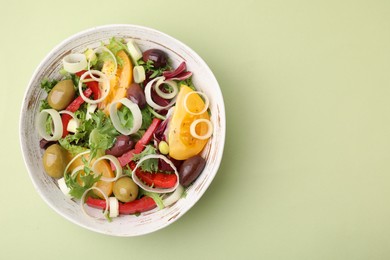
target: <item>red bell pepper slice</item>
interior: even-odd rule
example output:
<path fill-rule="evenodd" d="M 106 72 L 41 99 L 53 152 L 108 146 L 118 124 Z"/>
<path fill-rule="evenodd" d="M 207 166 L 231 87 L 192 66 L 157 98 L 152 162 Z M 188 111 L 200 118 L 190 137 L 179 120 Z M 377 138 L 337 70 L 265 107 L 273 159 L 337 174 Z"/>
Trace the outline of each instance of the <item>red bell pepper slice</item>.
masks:
<path fill-rule="evenodd" d="M 143 182 L 149 186 L 159 188 L 170 188 L 174 187 L 178 180 L 177 181 L 177 176 L 174 174 L 169 174 L 161 172 L 156 172 L 152 173 L 143 171 L 142 170 L 137 168 L 136 170 L 136 174 Z M 132 161 L 129 165 L 132 170 L 134 170 L 136 165 L 136 163 Z"/>
<path fill-rule="evenodd" d="M 84 102 L 84 101 L 81 96 L 79 96 L 70 103 L 66 109 L 68 111 L 73 112 L 73 113 L 77 111 Z M 62 137 L 64 137 L 68 134 L 67 127 L 69 122 L 72 118 L 70 115 L 66 114 L 62 114 L 61 118 L 62 120 L 63 129 L 63 133 Z M 89 88 L 88 88 L 83 92 L 86 97 L 88 97 L 92 95 L 92 90 Z"/>
<path fill-rule="evenodd" d="M 85 101 L 83 100 L 81 96 L 78 96 L 71 104 L 70 103 L 66 109 L 66 110 L 74 113 L 75 112 L 76 112 Z M 92 94 L 93 93 L 91 89 L 89 88 L 87 88 L 83 93 L 86 97 L 90 97 Z"/>
<path fill-rule="evenodd" d="M 152 187 L 159 188 L 170 188 L 174 187 L 177 182 L 177 176 L 174 174 L 168 174 L 159 172 L 153 173 L 141 171 L 142 170 L 137 169 L 136 171 L 136 175 L 146 184 Z"/>
<path fill-rule="evenodd" d="M 155 202 L 151 197 L 145 196 L 141 198 L 130 202 L 124 203 L 120 203 L 119 206 L 119 213 L 122 214 L 134 214 L 148 211 L 153 209 L 157 206 Z"/>
<path fill-rule="evenodd" d="M 98 82 L 94 81 L 89 81 L 91 82 L 86 82 L 87 88 L 84 92 L 83 92 L 85 96 L 89 98 L 92 94 L 95 100 L 99 98 L 100 92 Z M 77 111 L 84 102 L 84 101 L 81 96 L 79 96 L 65 109 L 68 111 L 73 112 L 73 113 Z M 67 127 L 69 122 L 72 118 L 69 114 L 64 114 L 60 117 L 62 118 L 63 129 L 63 133 L 62 137 L 65 137 L 69 132 L 67 131 Z M 87 71 L 83 70 L 82 71 L 75 73 L 78 77 L 80 77 Z M 85 78 L 91 78 L 89 75 Z"/>
<path fill-rule="evenodd" d="M 100 94 L 99 83 L 95 81 L 90 81 L 92 82 L 87 82 L 86 85 L 92 90 L 93 94 L 94 100 L 97 100 L 98 99 Z"/>
<path fill-rule="evenodd" d="M 119 157 L 117 158 L 121 166 L 123 167 L 130 163 L 132 159 L 134 154 L 135 154 L 135 149 L 133 149 L 125 153 Z"/>
<path fill-rule="evenodd" d="M 71 116 L 67 114 L 63 114 L 62 116 L 61 114 L 61 118 L 63 127 L 63 133 L 62 138 L 66 137 L 67 136 L 69 132 L 68 133 L 67 127 L 69 123 L 69 122 L 72 118 Z"/>
<path fill-rule="evenodd" d="M 153 137 L 153 135 L 156 130 L 161 122 L 161 119 L 155 118 L 152 121 L 151 125 L 148 128 L 140 140 L 136 143 L 134 151 L 135 154 L 141 153 L 144 148 L 151 140 Z"/>
<path fill-rule="evenodd" d="M 98 199 L 90 197 L 87 197 L 86 201 L 84 202 L 89 206 L 95 208 L 101 209 L 105 209 L 106 205 L 106 201 L 102 199 Z"/>
<path fill-rule="evenodd" d="M 91 82 L 86 82 L 87 87 L 91 89 L 93 94 L 94 100 L 98 99 L 100 95 L 99 83 L 96 81 L 89 81 Z M 82 70 L 82 71 L 75 73 L 78 77 L 80 77 L 86 72 L 87 72 L 86 70 Z M 85 78 L 87 79 L 92 77 L 89 75 L 88 74 Z"/>
<path fill-rule="evenodd" d="M 119 203 L 119 214 L 133 214 L 145 212 L 150 210 L 156 207 L 156 203 L 155 202 L 152 198 L 147 196 L 144 196 L 139 199 L 130 202 L 124 203 Z M 101 199 L 97 199 L 90 197 L 86 198 L 86 203 L 88 206 L 100 209 L 105 209 L 106 205 L 106 201 Z"/>

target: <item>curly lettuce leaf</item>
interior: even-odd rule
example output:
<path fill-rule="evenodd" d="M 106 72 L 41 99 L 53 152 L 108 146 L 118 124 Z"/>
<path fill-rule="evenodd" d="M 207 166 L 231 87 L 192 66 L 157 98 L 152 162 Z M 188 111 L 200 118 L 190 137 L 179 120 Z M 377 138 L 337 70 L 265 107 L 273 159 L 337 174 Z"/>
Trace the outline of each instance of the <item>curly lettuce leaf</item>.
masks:
<path fill-rule="evenodd" d="M 165 67 L 159 68 L 155 68 L 154 66 L 154 62 L 151 60 L 147 60 L 146 62 L 142 60 L 138 61 L 138 63 L 139 65 L 144 67 L 145 72 L 150 74 L 149 78 L 152 79 L 159 76 L 162 76 L 164 71 L 168 71 L 172 69 L 171 65 L 168 63 L 167 64 Z M 169 62 L 169 60 L 167 61 Z"/>
<path fill-rule="evenodd" d="M 156 158 L 151 158 L 153 159 L 149 159 L 142 162 L 139 167 L 144 171 L 149 172 L 157 172 L 158 170 L 158 166 L 159 160 Z M 155 147 L 151 145 L 147 145 L 144 150 L 140 153 L 138 154 L 134 154 L 132 160 L 134 161 L 138 161 L 145 156 L 158 153 L 157 152 Z"/>
<path fill-rule="evenodd" d="M 140 189 L 140 193 L 141 197 L 142 195 L 150 197 L 154 200 L 159 209 L 163 209 L 165 207 L 163 201 L 162 196 L 160 194 L 152 192 L 149 192 L 143 189 Z"/>
<path fill-rule="evenodd" d="M 40 102 L 40 106 L 39 111 L 41 111 L 45 109 L 50 109 L 51 107 L 48 103 L 47 99 L 42 100 Z"/>
<path fill-rule="evenodd" d="M 110 119 L 103 112 L 99 110 L 91 115 L 92 117 L 91 119 L 85 120 L 86 115 L 85 113 L 85 109 L 81 109 L 75 112 L 76 117 L 80 120 L 80 125 L 77 129 L 77 133 L 67 135 L 66 137 L 59 140 L 60 145 L 67 150 L 73 155 L 75 155 L 88 149 L 92 150 L 91 151 L 91 159 L 104 154 L 106 149 L 111 148 L 115 141 L 115 139 L 119 134 L 113 125 Z"/>
<path fill-rule="evenodd" d="M 122 125 L 126 128 L 131 128 L 133 125 L 133 116 L 130 110 L 130 109 L 125 106 L 122 106 L 118 111 L 118 116 Z M 152 122 L 152 113 L 146 108 L 142 109 L 141 108 L 142 120 L 142 126 L 141 124 L 140 130 L 146 130 Z"/>
<path fill-rule="evenodd" d="M 42 80 L 40 84 L 40 87 L 48 93 L 51 91 L 58 82 L 58 81 L 54 79 L 52 80 L 48 80 L 50 79 L 46 78 Z"/>
<path fill-rule="evenodd" d="M 106 44 L 102 43 L 102 45 L 111 51 L 115 57 L 118 65 L 121 67 L 123 64 L 123 60 L 117 55 L 119 51 L 123 50 L 124 51 L 129 55 L 127 47 L 124 43 L 123 40 L 116 39 L 115 37 L 112 37 L 109 42 L 110 43 Z M 98 68 L 96 69 L 101 69 L 103 66 L 104 62 L 108 61 L 112 61 L 113 59 L 110 53 L 106 51 L 101 51 L 103 52 L 97 53 L 96 52 L 97 58 L 92 65 L 92 66 Z"/>
<path fill-rule="evenodd" d="M 91 174 L 91 172 L 87 166 L 85 166 L 84 169 L 85 174 L 79 174 L 81 175 L 76 174 L 72 177 L 71 174 L 65 174 L 64 179 L 65 177 L 65 182 L 68 188 L 70 189 L 69 194 L 73 197 L 79 199 L 81 198 L 85 191 L 93 186 L 96 182 L 100 180 L 101 176 L 102 175 L 97 175 Z M 78 179 L 78 175 L 80 179 L 80 184 L 78 180 Z"/>
<path fill-rule="evenodd" d="M 96 114 L 92 114 L 92 120 L 96 123 L 96 127 L 90 132 L 89 139 L 89 145 L 91 152 L 91 159 L 97 156 L 101 156 L 105 154 L 105 150 L 111 148 L 114 143 L 116 138 L 119 134 L 113 125 L 111 120 L 102 111 L 98 110 Z"/>

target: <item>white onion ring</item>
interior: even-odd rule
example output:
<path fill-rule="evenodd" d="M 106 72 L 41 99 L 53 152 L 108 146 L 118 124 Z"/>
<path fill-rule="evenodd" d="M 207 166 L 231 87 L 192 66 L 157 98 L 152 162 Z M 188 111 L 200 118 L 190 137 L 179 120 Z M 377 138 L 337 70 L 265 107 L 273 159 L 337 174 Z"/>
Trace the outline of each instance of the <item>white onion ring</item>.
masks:
<path fill-rule="evenodd" d="M 106 75 L 100 71 L 96 70 L 89 70 L 91 71 L 86 71 L 85 73 L 81 75 L 78 86 L 80 96 L 81 96 L 84 101 L 90 104 L 95 104 L 99 103 L 105 99 L 108 95 L 110 91 L 110 82 Z M 100 78 L 95 78 L 97 82 L 105 84 L 108 86 L 106 90 L 105 90 L 103 94 L 99 99 L 95 100 L 90 99 L 84 95 L 82 88 L 82 83 L 83 83 L 86 76 L 91 76 L 91 78 L 93 74 L 96 74 L 100 76 Z"/>
<path fill-rule="evenodd" d="M 209 138 L 212 134 L 213 130 L 213 127 L 211 121 L 207 119 L 197 119 L 192 122 L 190 126 L 190 134 L 195 138 L 200 140 L 204 140 Z M 206 134 L 205 134 L 201 136 L 196 133 L 196 126 L 200 123 L 206 123 L 208 127 L 208 132 L 207 130 Z"/>
<path fill-rule="evenodd" d="M 87 63 L 86 57 L 84 54 L 76 53 L 71 53 L 63 58 L 62 63 L 63 61 L 63 67 L 67 72 L 72 73 L 76 73 L 86 68 L 88 64 Z"/>
<path fill-rule="evenodd" d="M 166 193 L 173 192 L 178 187 L 179 183 L 179 177 L 178 172 L 175 166 L 168 158 L 163 155 L 159 154 L 151 154 L 141 158 L 136 165 L 132 172 L 132 178 L 135 183 L 143 189 L 150 192 L 161 193 Z M 161 159 L 163 160 L 171 166 L 174 171 L 174 173 L 177 177 L 177 182 L 174 187 L 165 189 L 161 188 L 153 188 L 145 184 L 140 180 L 136 174 L 136 171 L 142 162 L 149 159 L 155 159 Z"/>
<path fill-rule="evenodd" d="M 109 109 L 110 117 L 114 126 L 118 132 L 119 132 L 124 135 L 128 135 L 136 133 L 142 125 L 142 114 L 138 106 L 138 105 L 126 98 L 122 98 L 122 99 L 112 102 Z M 133 116 L 133 125 L 131 129 L 127 129 L 123 127 L 121 123 L 117 111 L 118 113 L 117 103 L 120 103 L 129 108 Z"/>
<path fill-rule="evenodd" d="M 167 207 L 171 205 L 180 199 L 184 191 L 184 187 L 183 186 L 179 184 L 177 188 L 174 192 L 170 194 L 164 199 L 163 198 L 163 203 L 165 207 Z"/>
<path fill-rule="evenodd" d="M 192 91 L 188 93 L 187 93 L 185 97 L 184 96 L 183 104 L 185 109 L 189 114 L 194 115 L 200 115 L 207 111 L 207 110 L 209 106 L 209 100 L 207 96 L 203 93 L 198 91 Z M 199 112 L 193 112 L 188 109 L 187 102 L 188 97 L 193 94 L 197 94 L 203 96 L 205 100 L 204 108 Z"/>
<path fill-rule="evenodd" d="M 73 169 L 72 173 L 70 174 L 72 178 L 73 176 L 74 178 L 74 174 L 75 176 L 78 172 L 83 171 L 84 171 L 85 166 L 84 165 L 81 165 L 77 166 L 77 167 Z"/>
<path fill-rule="evenodd" d="M 85 198 L 88 192 L 92 190 L 96 190 L 100 192 L 103 196 L 105 200 L 106 204 L 106 206 L 103 212 L 103 216 L 107 216 L 108 211 L 109 207 L 109 201 L 107 196 L 102 190 L 94 186 L 86 190 L 83 194 L 81 198 L 81 207 L 82 211 L 85 215 L 94 219 L 101 219 L 100 217 L 96 217 L 89 214 L 88 213 L 85 209 Z"/>
<path fill-rule="evenodd" d="M 111 161 L 114 165 L 116 169 L 116 174 L 114 178 L 109 178 L 102 176 L 101 176 L 100 180 L 102 181 L 109 182 L 113 182 L 117 180 L 118 178 L 122 176 L 122 168 L 118 160 L 115 156 L 109 155 L 105 155 L 101 157 L 100 157 L 94 161 L 93 165 L 92 165 L 91 169 L 94 173 L 98 175 L 102 173 L 97 172 L 97 170 L 95 170 L 96 164 L 100 161 L 105 159 Z"/>
<path fill-rule="evenodd" d="M 178 88 L 176 82 L 171 80 L 165 80 L 162 78 L 159 80 L 158 80 L 154 87 L 155 90 L 157 94 L 161 97 L 165 99 L 170 99 L 174 98 L 177 94 L 178 92 Z M 173 89 L 174 90 L 170 93 L 165 93 L 158 87 L 162 84 L 166 84 L 172 87 Z"/>
<path fill-rule="evenodd" d="M 172 99 L 170 103 L 166 106 L 164 107 L 157 104 L 152 100 L 151 93 L 151 89 L 153 85 L 156 81 L 161 79 L 165 80 L 165 77 L 161 76 L 162 77 L 158 77 L 148 82 L 148 84 L 146 85 L 144 90 L 145 94 L 145 98 L 148 105 L 157 110 L 161 110 L 169 108 L 177 101 L 174 99 Z"/>
<path fill-rule="evenodd" d="M 111 78 L 116 75 L 117 69 L 117 65 L 118 67 L 117 61 L 115 56 L 108 48 L 104 46 L 100 46 L 92 50 L 92 53 L 89 55 L 93 56 L 97 51 L 101 49 L 109 53 L 112 58 L 113 58 L 114 64 L 114 70 L 112 74 L 107 76 L 110 78 Z M 95 81 L 99 81 L 99 78 L 97 78 L 93 75 L 91 73 L 91 78 L 95 80 Z M 90 68 L 91 58 L 88 62 L 88 71 L 93 71 Z"/>
<path fill-rule="evenodd" d="M 141 82 L 145 81 L 146 77 L 145 70 L 143 66 L 134 66 L 133 71 L 134 82 L 137 83 L 143 83 Z"/>
<path fill-rule="evenodd" d="M 41 137 L 48 141 L 55 141 L 59 140 L 62 136 L 63 132 L 63 127 L 61 117 L 58 111 L 57 111 L 53 109 L 43 109 L 38 115 L 36 122 L 38 132 Z M 52 119 L 54 126 L 54 131 L 52 135 L 46 133 L 46 128 L 45 126 L 47 118 L 49 115 L 53 118 Z"/>

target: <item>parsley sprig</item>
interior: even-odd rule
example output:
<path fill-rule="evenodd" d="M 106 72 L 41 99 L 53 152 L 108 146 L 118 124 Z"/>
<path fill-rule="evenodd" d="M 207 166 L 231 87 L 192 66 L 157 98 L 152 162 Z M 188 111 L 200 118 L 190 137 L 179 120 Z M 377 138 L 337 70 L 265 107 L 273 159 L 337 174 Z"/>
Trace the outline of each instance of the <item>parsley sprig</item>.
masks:
<path fill-rule="evenodd" d="M 88 166 L 87 167 L 88 162 L 84 159 L 83 158 L 84 165 L 83 172 L 81 171 L 77 174 L 72 174 L 66 173 L 64 177 L 65 178 L 65 182 L 67 186 L 70 190 L 69 194 L 73 197 L 79 199 L 81 198 L 85 191 L 92 187 L 96 182 L 100 180 L 102 174 L 98 175 L 94 174 Z"/>

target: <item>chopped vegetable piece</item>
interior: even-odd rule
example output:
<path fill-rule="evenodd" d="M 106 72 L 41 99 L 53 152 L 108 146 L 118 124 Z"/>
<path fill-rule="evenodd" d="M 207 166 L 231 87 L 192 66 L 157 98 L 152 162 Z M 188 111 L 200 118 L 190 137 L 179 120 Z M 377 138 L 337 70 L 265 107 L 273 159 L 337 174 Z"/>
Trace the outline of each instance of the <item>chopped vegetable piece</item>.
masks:
<path fill-rule="evenodd" d="M 161 119 L 155 118 L 154 118 L 151 124 L 142 137 L 136 144 L 135 146 L 134 153 L 140 153 L 148 143 L 152 140 L 154 132 L 155 132 L 161 122 Z"/>
<path fill-rule="evenodd" d="M 144 196 L 139 199 L 130 202 L 124 203 L 119 203 L 119 214 L 129 215 L 130 214 L 135 214 L 145 212 L 155 208 L 156 207 L 156 203 L 155 202 L 152 198 L 147 196 Z M 106 201 L 101 199 L 97 199 L 90 197 L 86 198 L 86 203 L 88 206 L 100 209 L 105 209 L 106 207 Z"/>

